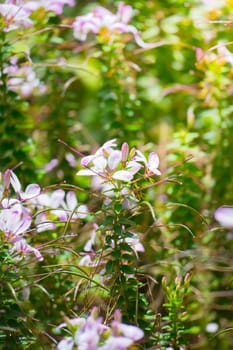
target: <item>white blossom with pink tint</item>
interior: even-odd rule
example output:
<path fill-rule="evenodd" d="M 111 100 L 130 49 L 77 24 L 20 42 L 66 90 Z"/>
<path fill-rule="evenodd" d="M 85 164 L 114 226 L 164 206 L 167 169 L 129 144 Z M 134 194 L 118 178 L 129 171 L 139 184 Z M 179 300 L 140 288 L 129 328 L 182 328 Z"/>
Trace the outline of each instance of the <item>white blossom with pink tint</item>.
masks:
<path fill-rule="evenodd" d="M 138 252 L 143 252 L 145 251 L 144 247 L 140 241 L 140 240 L 137 234 L 133 234 L 133 236 L 131 237 L 127 237 L 126 236 L 125 241 L 134 251 L 136 255 L 137 253 Z"/>
<path fill-rule="evenodd" d="M 135 174 L 141 169 L 142 165 L 140 163 L 133 160 L 125 161 L 125 149 L 119 150 L 115 150 L 116 145 L 116 140 L 114 139 L 107 142 L 101 147 L 98 149 L 94 155 L 87 156 L 82 158 L 81 164 L 85 169 L 78 171 L 77 175 L 92 176 L 99 176 L 102 182 L 111 182 L 114 180 L 118 180 L 126 182 L 133 180 Z M 114 184 L 111 188 L 114 189 Z"/>
<path fill-rule="evenodd" d="M 152 152 L 149 154 L 148 161 L 141 151 L 137 150 L 136 149 L 136 154 L 137 154 L 134 158 L 135 161 L 143 163 L 145 167 L 145 176 L 149 177 L 155 175 L 161 175 L 161 173 L 159 169 L 158 170 L 159 164 L 159 159 L 158 155 L 154 152 Z"/>
<path fill-rule="evenodd" d="M 12 31 L 10 30 L 21 29 L 30 27 L 34 24 L 33 23 L 29 18 L 29 14 L 25 10 L 23 7 L 14 5 L 14 4 L 8 2 L 7 4 L 0 4 L 0 14 L 3 18 L 4 24 L 4 31 L 7 32 Z"/>
<path fill-rule="evenodd" d="M 57 345 L 57 350 L 72 350 L 74 345 L 74 341 L 73 341 L 72 337 L 67 337 L 69 338 L 66 338 L 59 342 L 58 347 Z"/>
<path fill-rule="evenodd" d="M 217 209 L 214 214 L 215 219 L 221 224 L 219 225 L 229 228 L 233 228 L 233 207 L 221 207 Z"/>
<path fill-rule="evenodd" d="M 69 191 L 66 195 L 66 199 L 62 202 L 62 206 L 65 210 L 64 212 L 66 216 L 65 222 L 68 219 L 72 221 L 79 219 L 84 219 L 88 214 L 88 209 L 86 205 L 78 205 L 78 201 L 76 196 L 74 192 L 73 191 Z"/>
<path fill-rule="evenodd" d="M 16 174 L 11 169 L 7 169 L 3 175 L 3 188 L 0 200 L 0 230 L 2 234 L 2 239 L 9 243 L 9 250 L 13 255 L 14 259 L 18 259 L 27 255 L 31 255 L 33 254 L 38 261 L 44 260 L 39 250 L 28 244 L 24 237 L 27 234 L 31 227 L 32 221 L 33 200 L 40 194 L 40 187 L 36 184 L 31 184 L 27 186 L 25 191 L 22 190 L 21 184 Z M 15 193 L 14 197 L 11 197 L 11 189 L 13 189 Z"/>
<path fill-rule="evenodd" d="M 5 235 L 8 242 L 13 243 L 14 243 L 21 239 L 22 237 L 29 228 L 31 224 L 32 220 L 32 219 L 26 208 L 22 206 L 20 202 L 13 204 L 11 207 L 2 209 L 0 213 L 0 229 Z"/>
<path fill-rule="evenodd" d="M 135 326 L 125 324 L 121 322 L 121 313 L 117 309 L 114 315 L 114 319 L 109 326 L 103 324 L 103 319 L 98 316 L 97 308 L 94 308 L 91 313 L 87 318 L 65 319 L 66 323 L 59 326 L 58 328 L 61 328 L 65 326 L 70 330 L 73 336 L 65 338 L 58 343 L 57 348 L 59 350 L 67 349 L 72 350 L 77 347 L 80 350 L 126 350 L 135 343 L 133 342 L 140 340 L 144 335 L 143 331 L 139 328 Z M 64 347 L 68 344 L 67 348 Z"/>
<path fill-rule="evenodd" d="M 78 219 L 84 219 L 88 214 L 88 209 L 86 205 L 78 205 L 78 201 L 74 192 L 70 191 L 66 193 L 61 188 L 50 193 L 43 193 L 36 198 L 36 205 L 41 209 L 49 209 L 52 214 L 56 216 L 59 220 L 64 222 L 68 220 L 74 221 Z M 48 224 L 51 228 L 54 228 L 49 219 L 46 224 L 40 224 L 40 231 L 43 227 L 47 227 Z M 38 223 L 40 223 L 40 218 L 38 218 Z M 42 219 L 42 223 L 45 221 Z"/>
<path fill-rule="evenodd" d="M 25 191 L 22 190 L 21 184 L 17 176 L 14 172 L 10 170 L 10 182 L 15 191 L 19 196 L 21 200 L 29 200 L 38 196 L 39 196 L 41 190 L 39 185 L 37 184 L 31 184 L 26 187 Z"/>
<path fill-rule="evenodd" d="M 156 45 L 146 43 L 142 40 L 138 31 L 136 27 L 132 25 L 128 24 L 133 16 L 133 8 L 129 5 L 125 5 L 122 1 L 118 6 L 117 12 L 118 13 L 114 14 L 105 8 L 100 6 L 95 7 L 91 12 L 85 15 L 76 17 L 76 19 L 73 24 L 74 34 L 75 38 L 81 41 L 85 41 L 90 33 L 96 35 L 107 32 L 110 35 L 116 34 L 129 33 L 133 35 L 135 41 L 140 47 L 145 48 L 152 48 Z"/>
<path fill-rule="evenodd" d="M 43 258 L 41 254 L 38 249 L 35 248 L 31 246 L 27 243 L 25 239 L 21 239 L 17 241 L 16 241 L 13 246 L 11 250 L 12 252 L 16 252 L 19 254 L 25 255 L 26 254 L 34 254 L 36 259 L 39 261 L 43 261 Z"/>
<path fill-rule="evenodd" d="M 15 92 L 20 94 L 22 97 L 26 98 L 33 94 L 43 94 L 46 90 L 46 86 L 40 80 L 37 76 L 35 71 L 34 71 L 32 66 L 27 65 L 23 65 L 19 66 L 18 63 L 18 58 L 15 56 L 10 59 L 9 65 L 4 68 L 4 73 L 7 74 L 7 84 L 9 89 Z"/>
<path fill-rule="evenodd" d="M 218 52 L 220 56 L 220 59 L 224 59 L 223 60 L 231 65 L 232 68 L 233 66 L 233 53 L 229 50 L 228 49 L 223 43 L 219 43 L 218 48 Z"/>
<path fill-rule="evenodd" d="M 38 10 L 39 8 L 43 8 L 47 11 L 50 11 L 55 13 L 59 15 L 62 14 L 64 6 L 66 5 L 70 6 L 74 6 L 75 4 L 75 0 L 39 0 L 35 1 L 21 0 L 8 0 L 7 3 L 10 4 L 16 4 L 22 8 L 24 9 L 24 10 L 27 14 L 31 14 L 31 12 Z"/>
<path fill-rule="evenodd" d="M 107 188 L 103 192 L 109 191 L 109 196 L 107 193 L 107 196 L 111 197 L 114 190 L 118 188 L 116 184 L 119 181 L 128 182 L 133 181 L 136 174 L 142 169 L 144 169 L 144 176 L 148 177 L 156 175 L 162 175 L 158 168 L 159 166 L 159 157 L 155 152 L 151 152 L 147 160 L 141 151 L 133 149 L 130 153 L 128 143 L 123 143 L 121 150 L 114 149 L 116 146 L 116 139 L 107 142 L 94 153 L 96 154 L 83 157 L 81 161 L 81 164 L 85 169 L 78 171 L 77 175 L 90 176 L 94 177 L 95 176 L 99 177 L 99 186 L 108 184 Z"/>

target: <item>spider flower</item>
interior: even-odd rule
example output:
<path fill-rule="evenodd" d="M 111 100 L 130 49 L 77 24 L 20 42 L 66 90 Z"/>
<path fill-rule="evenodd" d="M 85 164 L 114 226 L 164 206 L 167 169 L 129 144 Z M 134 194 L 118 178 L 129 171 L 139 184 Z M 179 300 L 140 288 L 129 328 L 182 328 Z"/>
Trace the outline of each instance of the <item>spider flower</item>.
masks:
<path fill-rule="evenodd" d="M 126 182 L 129 182 L 133 180 L 135 175 L 143 168 L 146 178 L 155 175 L 159 175 L 162 173 L 158 170 L 159 160 L 158 156 L 155 152 L 151 152 L 147 161 L 146 157 L 140 151 L 133 149 L 129 152 L 128 144 L 124 143 L 123 144 L 120 150 L 113 149 L 116 147 L 116 140 L 114 139 L 107 142 L 96 151 L 94 155 L 90 155 L 82 158 L 81 164 L 85 169 L 78 171 L 77 175 L 92 176 L 98 176 L 102 184 L 110 183 L 110 187 L 108 187 L 108 191 L 114 191 L 114 180 Z M 136 153 L 136 156 L 132 156 Z"/>
<path fill-rule="evenodd" d="M 29 18 L 29 14 L 25 10 L 23 7 L 15 5 L 12 3 L 7 3 L 5 4 L 0 4 L 0 14 L 3 18 L 4 30 L 6 32 L 20 28 L 20 29 L 25 28 L 32 27 L 33 23 Z"/>
<path fill-rule="evenodd" d="M 62 14 L 64 5 L 73 6 L 75 5 L 75 0 L 39 0 L 35 1 L 21 0 L 8 0 L 8 4 L 17 4 L 17 5 L 22 7 L 27 14 L 32 14 L 30 13 L 39 9 L 39 8 L 43 8 L 47 11 L 50 11 L 55 13 L 59 15 Z"/>
<path fill-rule="evenodd" d="M 118 180 L 127 182 L 132 180 L 135 174 L 140 170 L 141 166 L 140 164 L 134 161 L 122 162 L 122 151 L 113 149 L 116 145 L 115 139 L 114 139 L 107 142 L 101 147 L 98 149 L 94 155 L 83 157 L 81 161 L 81 165 L 85 167 L 85 169 L 78 171 L 77 175 L 92 176 L 98 175 L 102 180 L 107 181 Z"/>
<path fill-rule="evenodd" d="M 100 6 L 95 7 L 91 12 L 85 15 L 76 17 L 76 18 L 73 24 L 74 34 L 75 38 L 81 41 L 85 41 L 90 33 L 95 35 L 102 34 L 106 34 L 110 36 L 112 34 L 116 34 L 129 33 L 133 35 L 135 41 L 140 47 L 145 48 L 151 48 L 155 45 L 146 43 L 142 40 L 138 31 L 136 27 L 132 25 L 128 24 L 133 16 L 133 10 L 130 5 L 126 5 L 121 1 L 118 6 L 116 15 L 105 8 Z"/>
<path fill-rule="evenodd" d="M 135 326 L 125 324 L 121 322 L 121 315 L 119 310 L 115 310 L 114 319 L 109 326 L 104 325 L 101 317 L 98 317 L 98 313 L 97 308 L 94 308 L 91 313 L 87 318 L 66 319 L 66 323 L 61 324 L 58 328 L 67 327 L 73 333 L 73 337 L 67 337 L 59 342 L 57 348 L 59 350 L 72 350 L 76 347 L 83 350 L 125 350 L 132 346 L 134 342 L 141 339 L 144 335 L 143 331 L 139 328 Z"/>

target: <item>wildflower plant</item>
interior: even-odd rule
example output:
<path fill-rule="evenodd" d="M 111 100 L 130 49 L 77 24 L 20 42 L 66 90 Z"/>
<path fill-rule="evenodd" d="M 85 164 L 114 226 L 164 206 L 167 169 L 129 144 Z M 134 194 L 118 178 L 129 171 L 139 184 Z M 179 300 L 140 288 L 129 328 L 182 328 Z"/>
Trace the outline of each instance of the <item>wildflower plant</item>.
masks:
<path fill-rule="evenodd" d="M 144 252 L 144 248 L 140 238 L 141 234 L 139 226 L 136 223 L 136 218 L 141 212 L 141 204 L 139 198 L 141 198 L 143 191 L 143 186 L 152 185 L 156 185 L 156 178 L 161 175 L 158 156 L 155 152 L 151 152 L 147 158 L 142 152 L 134 148 L 130 149 L 128 144 L 124 142 L 120 149 L 116 149 L 117 145 L 116 139 L 105 142 L 93 155 L 85 156 L 81 159 L 82 169 L 78 171 L 77 176 L 89 176 L 92 180 L 93 189 L 100 191 L 103 201 L 101 213 L 97 215 L 96 220 L 98 225 L 94 234 L 86 244 L 84 248 L 86 254 L 88 258 L 83 257 L 80 263 L 82 267 L 86 265 L 94 271 L 98 272 L 102 282 L 109 288 L 110 298 L 108 307 L 114 307 L 115 304 L 122 310 L 123 320 L 125 316 L 132 323 L 141 325 L 145 320 L 149 301 L 141 295 L 140 290 L 143 285 L 137 277 L 140 270 L 140 254 Z M 101 240 L 97 239 L 101 235 Z"/>

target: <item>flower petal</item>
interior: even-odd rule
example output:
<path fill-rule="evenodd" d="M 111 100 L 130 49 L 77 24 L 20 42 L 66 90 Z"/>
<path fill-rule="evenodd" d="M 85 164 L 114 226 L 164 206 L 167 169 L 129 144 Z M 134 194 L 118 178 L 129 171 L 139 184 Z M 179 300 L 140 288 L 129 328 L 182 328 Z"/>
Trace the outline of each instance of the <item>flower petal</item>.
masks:
<path fill-rule="evenodd" d="M 110 169 L 115 169 L 119 164 L 121 160 L 121 151 L 117 150 L 113 150 L 110 154 L 108 158 L 108 165 Z"/>
<path fill-rule="evenodd" d="M 131 181 L 133 178 L 133 176 L 131 172 L 124 170 L 120 170 L 116 172 L 115 172 L 112 177 L 113 179 L 125 181 Z"/>
<path fill-rule="evenodd" d="M 230 228 L 233 228 L 233 208 L 229 207 L 219 207 L 215 212 L 214 216 L 216 220 L 220 223 L 220 225 Z"/>
<path fill-rule="evenodd" d="M 20 192 L 20 198 L 24 200 L 33 198 L 34 197 L 39 195 L 40 194 L 40 190 L 41 190 L 39 185 L 37 184 L 31 184 L 27 186 L 25 192 Z"/>

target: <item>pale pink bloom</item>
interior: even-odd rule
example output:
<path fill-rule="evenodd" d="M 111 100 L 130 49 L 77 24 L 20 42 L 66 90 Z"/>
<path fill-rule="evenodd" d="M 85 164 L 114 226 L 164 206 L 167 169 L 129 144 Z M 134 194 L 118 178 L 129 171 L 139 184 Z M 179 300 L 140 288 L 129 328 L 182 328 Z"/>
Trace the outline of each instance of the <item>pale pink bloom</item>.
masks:
<path fill-rule="evenodd" d="M 7 239 L 10 243 L 14 243 L 21 239 L 23 235 L 29 228 L 31 224 L 32 220 L 31 216 L 28 213 L 27 209 L 23 207 L 20 203 L 13 204 L 10 208 L 4 209 L 0 212 L 0 229 L 5 235 Z"/>
<path fill-rule="evenodd" d="M 134 234 L 134 236 L 133 237 L 129 237 L 125 238 L 125 242 L 135 251 L 135 253 L 139 252 L 143 252 L 145 251 L 144 247 L 140 241 L 137 235 L 138 234 Z"/>
<path fill-rule="evenodd" d="M 91 328 L 84 332 L 80 332 L 80 333 L 78 336 L 76 333 L 75 338 L 77 346 L 78 344 L 78 349 L 81 350 L 98 350 L 98 345 L 100 338 L 100 337 L 96 329 L 94 327 L 93 329 L 90 327 Z"/>
<path fill-rule="evenodd" d="M 122 144 L 121 151 L 121 158 L 122 162 L 126 162 L 128 158 L 129 152 L 129 146 L 127 142 L 125 142 Z"/>
<path fill-rule="evenodd" d="M 98 176 L 104 181 L 118 180 L 127 182 L 131 181 L 136 173 L 141 169 L 142 165 L 135 161 L 134 160 L 126 162 L 122 160 L 122 150 L 115 150 L 116 144 L 115 139 L 107 142 L 101 147 L 98 149 L 94 155 L 83 157 L 81 161 L 81 165 L 85 167 L 85 169 L 78 171 L 77 175 L 90 176 Z M 121 164 L 124 169 L 117 169 Z M 127 151 L 123 149 L 123 152 L 126 152 Z M 126 155 L 123 153 L 123 158 Z"/>
<path fill-rule="evenodd" d="M 7 198 L 3 198 L 1 201 L 1 207 L 5 209 L 9 209 L 10 208 L 14 205 L 16 204 L 20 204 L 21 206 L 21 202 L 18 199 L 6 197 Z M 26 208 L 25 209 L 26 211 Z"/>
<path fill-rule="evenodd" d="M 40 81 L 35 72 L 31 66 L 23 66 L 19 67 L 16 61 L 13 65 L 13 60 L 11 60 L 10 65 L 4 68 L 4 74 L 5 72 L 8 76 L 7 84 L 9 89 L 16 92 L 20 94 L 25 98 L 29 97 L 32 93 L 39 94 L 43 94 L 46 90 L 46 86 Z"/>
<path fill-rule="evenodd" d="M 74 37 L 80 41 L 84 41 L 87 39 L 87 35 L 90 33 L 97 35 L 97 34 L 101 34 L 101 30 L 106 31 L 106 30 L 111 34 L 117 33 L 118 34 L 125 33 L 129 33 L 133 35 L 136 43 L 143 48 L 150 48 L 154 47 L 154 44 L 147 44 L 141 39 L 138 31 L 135 26 L 128 24 L 131 19 L 133 15 L 133 11 L 132 7 L 121 2 L 118 7 L 117 13 L 115 14 L 104 8 L 105 7 L 98 6 L 89 13 L 82 16 L 78 16 L 73 24 L 74 32 Z"/>
<path fill-rule="evenodd" d="M 122 336 L 110 336 L 106 341 L 104 345 L 98 348 L 98 349 L 103 350 L 125 350 L 129 348 L 133 343 L 133 342 L 130 338 Z"/>
<path fill-rule="evenodd" d="M 233 53 L 227 49 L 227 47 L 221 43 L 220 43 L 218 47 L 218 52 L 220 56 L 221 59 L 223 59 L 233 67 Z"/>
<path fill-rule="evenodd" d="M 55 223 L 48 219 L 48 214 L 44 212 L 42 213 L 41 213 L 36 216 L 35 223 L 37 231 L 38 232 L 43 232 L 48 230 L 52 230 L 56 229 L 56 227 Z"/>
<path fill-rule="evenodd" d="M 139 328 L 135 326 L 122 323 L 115 321 L 113 321 L 111 325 L 115 332 L 119 334 L 123 335 L 128 338 L 134 341 L 140 340 L 144 335 L 143 331 Z"/>
<path fill-rule="evenodd" d="M 98 318 L 98 313 L 97 308 L 94 308 L 89 316 L 85 319 L 83 318 L 70 320 L 66 319 L 67 328 L 71 330 L 73 334 L 73 338 L 68 338 L 63 340 L 69 339 L 69 343 L 71 343 L 71 339 L 74 341 L 73 346 L 77 347 L 80 350 L 126 350 L 136 341 L 142 338 L 144 334 L 142 330 L 137 327 L 121 323 L 121 315 L 119 310 L 116 311 L 114 319 L 111 323 L 110 327 L 103 324 L 102 318 Z M 64 327 L 65 324 L 61 324 L 58 328 Z M 66 349 L 63 347 L 56 349 L 61 350 Z M 61 344 L 65 346 L 65 342 Z"/>
<path fill-rule="evenodd" d="M 28 14 L 31 14 L 31 12 L 35 11 L 42 7 L 43 8 L 47 11 L 50 11 L 55 13 L 59 15 L 62 14 L 64 5 L 73 6 L 75 5 L 75 0 L 39 0 L 35 1 L 21 0 L 8 0 L 8 3 L 12 4 L 16 4 L 17 2 L 17 5 L 22 7 Z"/>
<path fill-rule="evenodd" d="M 99 157 L 103 156 L 103 157 L 107 154 L 111 153 L 112 150 L 117 146 L 116 139 L 113 139 L 106 142 L 96 151 L 94 155 L 92 155 L 86 156 L 81 159 L 81 165 L 86 166 L 92 161 L 96 158 Z"/>
<path fill-rule="evenodd" d="M 126 5 L 122 2 L 120 2 L 118 8 L 117 14 L 116 15 L 119 19 L 122 22 L 127 24 L 132 18 L 133 16 L 133 9 L 130 5 Z"/>
<path fill-rule="evenodd" d="M 70 319 L 66 317 L 65 318 L 65 322 L 61 323 L 57 328 L 58 329 L 64 328 L 69 327 L 67 328 L 76 327 L 77 329 L 86 323 L 86 319 L 81 317 L 82 318 L 76 318 Z"/>
<path fill-rule="evenodd" d="M 42 261 L 43 259 L 43 258 L 40 252 L 35 248 L 31 246 L 27 243 L 25 239 L 21 239 L 17 241 L 16 241 L 13 246 L 11 250 L 13 251 L 17 251 L 19 253 L 24 255 L 27 254 L 34 254 L 36 258 L 38 261 Z"/>
<path fill-rule="evenodd" d="M 65 192 L 61 189 L 57 189 L 59 190 L 56 190 L 51 193 L 41 193 L 36 199 L 38 206 L 42 208 L 55 209 L 56 209 L 61 206 L 62 202 L 63 203 L 65 196 Z"/>
<path fill-rule="evenodd" d="M 60 341 L 57 345 L 57 350 L 72 350 L 74 345 L 74 341 L 73 341 L 72 337 L 67 337 L 69 338 L 66 338 Z"/>
<path fill-rule="evenodd" d="M 220 224 L 222 226 L 230 228 L 233 228 L 233 208 L 231 207 L 219 207 L 215 212 L 214 216 L 215 218 Z"/>
<path fill-rule="evenodd" d="M 149 154 L 148 161 L 141 151 L 137 150 L 136 149 L 136 154 L 137 154 L 134 158 L 135 161 L 144 163 L 145 167 L 145 175 L 148 176 L 157 175 L 161 175 L 161 173 L 158 168 L 159 166 L 159 159 L 158 155 L 154 152 L 152 152 Z"/>
<path fill-rule="evenodd" d="M 29 15 L 28 14 L 24 9 L 23 7 L 20 7 L 13 4 L 0 4 L 0 14 L 3 18 L 5 27 L 4 26 L 4 31 L 8 32 L 9 31 L 20 28 L 27 28 L 32 26 L 33 22 L 29 19 Z"/>
<path fill-rule="evenodd" d="M 133 178 L 133 174 L 126 170 L 118 170 L 120 171 L 116 171 L 113 175 L 112 178 L 118 180 L 127 181 L 131 181 Z"/>
<path fill-rule="evenodd" d="M 90 255 L 88 254 L 87 254 L 81 258 L 78 264 L 78 266 L 80 266 L 83 267 L 81 266 L 92 267 L 93 265 L 93 261 Z"/>
<path fill-rule="evenodd" d="M 77 197 L 76 196 L 74 192 L 70 191 L 66 193 L 66 201 L 64 201 L 62 202 L 62 206 L 65 210 L 64 212 L 66 216 L 65 222 L 70 216 L 71 220 L 75 220 L 79 218 L 81 219 L 85 218 L 88 214 L 88 209 L 86 205 L 78 205 Z"/>
<path fill-rule="evenodd" d="M 86 205 L 78 205 L 78 202 L 75 193 L 71 191 L 67 192 L 67 194 L 61 189 L 53 191 L 51 194 L 43 193 L 37 197 L 37 204 L 41 209 L 45 208 L 52 209 L 50 212 L 56 216 L 62 221 L 66 221 L 70 218 L 72 222 L 73 221 L 80 218 L 81 219 L 85 218 L 88 214 L 88 209 Z"/>
<path fill-rule="evenodd" d="M 58 164 L 58 159 L 54 158 L 56 159 L 53 159 L 44 166 L 44 170 L 47 172 L 51 172 Z"/>
<path fill-rule="evenodd" d="M 10 170 L 10 182 L 15 191 L 19 196 L 21 200 L 29 200 L 38 196 L 39 196 L 41 190 L 39 185 L 37 184 L 31 184 L 26 187 L 25 191 L 22 190 L 21 184 L 17 176 L 14 172 Z"/>
<path fill-rule="evenodd" d="M 69 166 L 74 167 L 76 167 L 77 163 L 77 161 L 72 153 L 67 153 L 65 156 L 66 159 L 69 165 Z"/>

